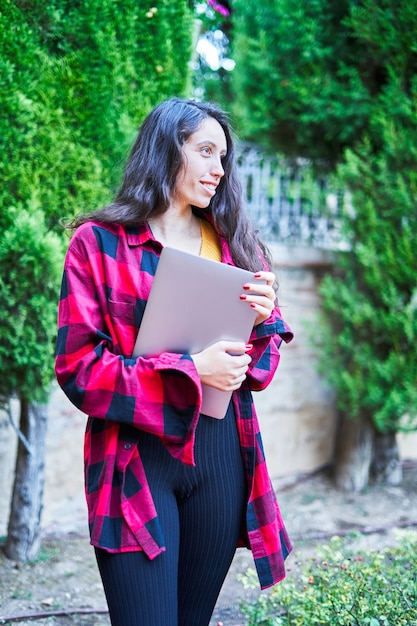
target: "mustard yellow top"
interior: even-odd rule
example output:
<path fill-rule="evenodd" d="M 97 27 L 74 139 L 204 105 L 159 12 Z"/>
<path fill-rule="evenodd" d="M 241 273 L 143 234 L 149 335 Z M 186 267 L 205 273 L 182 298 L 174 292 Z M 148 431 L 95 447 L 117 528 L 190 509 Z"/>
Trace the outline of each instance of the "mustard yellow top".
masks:
<path fill-rule="evenodd" d="M 216 232 L 212 226 L 208 221 L 204 219 L 200 219 L 201 231 L 201 238 L 202 240 L 200 252 L 200 256 L 213 260 L 220 262 L 221 260 L 221 248 L 219 239 Z"/>

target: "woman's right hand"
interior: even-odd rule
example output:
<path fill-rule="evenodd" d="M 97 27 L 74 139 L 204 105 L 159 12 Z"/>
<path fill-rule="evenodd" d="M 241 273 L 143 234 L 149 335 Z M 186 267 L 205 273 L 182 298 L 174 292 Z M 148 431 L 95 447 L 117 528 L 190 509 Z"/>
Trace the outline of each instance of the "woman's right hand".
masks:
<path fill-rule="evenodd" d="M 246 374 L 251 358 L 247 353 L 252 349 L 252 345 L 238 342 L 219 341 L 198 353 L 191 355 L 202 383 L 222 391 L 233 391 L 239 388 L 246 377 Z"/>

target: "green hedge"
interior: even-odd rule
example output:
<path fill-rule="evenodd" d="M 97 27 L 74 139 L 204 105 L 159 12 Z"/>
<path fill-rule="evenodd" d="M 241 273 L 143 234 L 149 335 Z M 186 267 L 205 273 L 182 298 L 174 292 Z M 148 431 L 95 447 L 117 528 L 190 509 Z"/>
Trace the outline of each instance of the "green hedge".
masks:
<path fill-rule="evenodd" d="M 53 377 L 53 362 L 56 308 L 64 247 L 52 236 L 51 230 L 62 236 L 61 219 L 92 210 L 108 201 L 119 181 L 123 163 L 142 119 L 156 103 L 174 95 L 188 95 L 193 21 L 192 5 L 186 0 L 3 0 L 0 11 L 0 226 L 3 238 L 0 248 L 0 368 L 2 375 L 0 394 L 5 398 L 21 393 L 30 400 L 40 397 Z M 22 346 L 30 338 L 26 353 Z"/>
<path fill-rule="evenodd" d="M 51 0 L 41 3 L 37 0 L 15 1 L 5 0 L 0 15 L 0 103 L 2 114 L 0 121 L 0 176 L 2 183 L 0 194 L 0 224 L 11 206 L 35 204 L 56 220 L 69 213 L 92 209 L 109 198 L 113 187 L 118 184 L 121 167 L 141 120 L 157 102 L 173 95 L 185 95 L 189 86 L 193 15 L 186 0 L 156 0 L 152 4 L 143 0 L 89 0 L 69 3 L 65 0 Z"/>

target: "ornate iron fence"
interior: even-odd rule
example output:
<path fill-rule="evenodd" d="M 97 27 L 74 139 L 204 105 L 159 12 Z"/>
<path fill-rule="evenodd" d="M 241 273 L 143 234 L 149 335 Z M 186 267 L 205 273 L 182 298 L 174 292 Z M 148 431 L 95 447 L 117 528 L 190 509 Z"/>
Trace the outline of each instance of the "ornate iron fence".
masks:
<path fill-rule="evenodd" d="M 256 147 L 242 143 L 239 147 L 238 163 L 240 176 L 246 197 L 248 214 L 266 240 L 293 245 L 308 245 L 321 248 L 337 248 L 341 247 L 340 224 L 341 211 L 345 200 L 345 193 L 329 178 L 316 178 L 308 162 L 299 159 L 292 163 L 265 154 Z"/>

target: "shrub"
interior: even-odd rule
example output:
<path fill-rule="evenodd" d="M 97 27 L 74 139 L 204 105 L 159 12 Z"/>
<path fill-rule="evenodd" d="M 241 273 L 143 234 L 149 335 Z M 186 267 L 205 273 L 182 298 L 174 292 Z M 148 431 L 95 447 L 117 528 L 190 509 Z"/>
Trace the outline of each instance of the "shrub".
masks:
<path fill-rule="evenodd" d="M 59 289 L 63 258 L 63 245 L 58 235 L 48 230 L 43 212 L 29 206 L 8 212 L 13 222 L 8 228 L 3 230 L 0 245 L 0 370 L 2 374 L 0 381 L 0 401 L 14 396 L 44 403 L 53 377 L 53 357 L 55 349 L 57 293 Z"/>
<path fill-rule="evenodd" d="M 321 546 L 317 551 L 317 556 L 303 562 L 300 573 L 290 576 L 269 593 L 260 595 L 255 604 L 242 604 L 241 608 L 248 621 L 248 626 L 350 626 L 416 626 L 417 619 L 417 533 L 409 532 L 401 536 L 398 545 L 376 552 L 355 553 L 340 537 L 334 537 L 328 545 Z M 244 585 L 251 586 L 255 574 L 251 570 L 243 579 Z"/>

